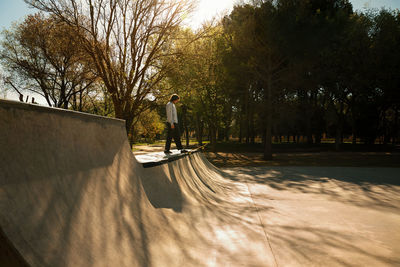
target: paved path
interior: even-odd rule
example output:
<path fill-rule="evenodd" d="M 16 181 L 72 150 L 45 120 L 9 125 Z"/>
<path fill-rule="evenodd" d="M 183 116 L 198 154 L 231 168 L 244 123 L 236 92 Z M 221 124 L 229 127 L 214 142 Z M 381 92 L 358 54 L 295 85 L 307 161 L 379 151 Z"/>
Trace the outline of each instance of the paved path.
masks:
<path fill-rule="evenodd" d="M 238 182 L 247 184 L 250 194 L 255 205 L 278 266 L 400 266 L 400 173 L 398 168 L 307 167 L 261 167 L 259 168 L 242 168 L 226 169 L 225 172 Z"/>

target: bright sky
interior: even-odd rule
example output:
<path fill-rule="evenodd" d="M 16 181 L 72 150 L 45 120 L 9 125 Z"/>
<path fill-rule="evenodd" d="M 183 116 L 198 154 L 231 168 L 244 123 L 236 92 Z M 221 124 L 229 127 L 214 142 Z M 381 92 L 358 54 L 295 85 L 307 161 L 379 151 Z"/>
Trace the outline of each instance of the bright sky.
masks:
<path fill-rule="evenodd" d="M 196 28 L 200 27 L 203 22 L 211 19 L 214 17 L 218 17 L 227 14 L 232 10 L 235 3 L 240 2 L 240 0 L 198 0 L 198 4 L 195 12 L 191 16 L 187 22 L 192 28 Z"/>
<path fill-rule="evenodd" d="M 208 20 L 215 16 L 220 16 L 226 12 L 229 13 L 232 9 L 235 3 L 241 0 L 198 0 L 199 3 L 195 12 L 187 22 L 192 28 L 197 28 L 201 25 L 203 21 Z M 0 0 L 0 30 L 9 28 L 13 22 L 20 22 L 28 14 L 36 12 L 28 7 L 23 0 Z M 350 0 L 355 10 L 362 10 L 365 8 L 379 8 L 384 7 L 394 9 L 400 9 L 400 0 Z M 9 93 L 8 98 L 13 99 L 18 99 L 17 95 Z"/>
<path fill-rule="evenodd" d="M 191 22 L 188 24 L 198 27 L 204 20 L 208 20 L 217 15 L 221 15 L 224 11 L 230 12 L 235 4 L 239 0 L 199 0 L 198 10 L 192 15 Z M 11 26 L 11 22 L 16 21 L 21 21 L 25 15 L 36 12 L 32 9 L 28 8 L 23 0 L 0 0 L 0 29 L 8 28 Z M 400 9 L 400 0 L 350 0 L 352 3 L 355 9 L 362 9 L 366 7 L 371 8 L 378 8 L 385 7 L 394 9 L 396 8 Z"/>

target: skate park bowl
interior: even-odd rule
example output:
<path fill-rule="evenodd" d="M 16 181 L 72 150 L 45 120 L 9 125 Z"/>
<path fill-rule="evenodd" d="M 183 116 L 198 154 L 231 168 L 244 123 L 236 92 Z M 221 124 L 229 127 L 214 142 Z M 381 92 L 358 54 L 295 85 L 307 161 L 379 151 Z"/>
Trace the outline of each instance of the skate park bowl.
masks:
<path fill-rule="evenodd" d="M 144 166 L 133 154 L 126 136 L 124 121 L 71 111 L 4 100 L 0 100 L 0 188 L 1 266 L 312 266 L 395 266 L 400 264 L 400 205 L 399 172 L 397 168 L 384 168 L 380 169 L 283 167 L 275 168 L 268 167 L 220 169 L 213 166 L 201 152 L 185 154 L 174 160 Z"/>

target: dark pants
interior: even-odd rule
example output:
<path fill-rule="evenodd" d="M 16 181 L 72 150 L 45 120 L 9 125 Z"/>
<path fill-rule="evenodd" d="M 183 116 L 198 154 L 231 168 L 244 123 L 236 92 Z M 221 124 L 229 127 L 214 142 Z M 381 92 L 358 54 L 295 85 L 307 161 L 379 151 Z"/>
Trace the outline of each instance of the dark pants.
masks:
<path fill-rule="evenodd" d="M 180 133 L 178 124 L 174 123 L 174 129 L 172 129 L 170 123 L 167 122 L 167 138 L 165 146 L 165 151 L 169 151 L 170 149 L 172 138 L 173 138 L 175 143 L 177 147 L 177 149 L 181 150 L 183 149 L 180 138 Z"/>

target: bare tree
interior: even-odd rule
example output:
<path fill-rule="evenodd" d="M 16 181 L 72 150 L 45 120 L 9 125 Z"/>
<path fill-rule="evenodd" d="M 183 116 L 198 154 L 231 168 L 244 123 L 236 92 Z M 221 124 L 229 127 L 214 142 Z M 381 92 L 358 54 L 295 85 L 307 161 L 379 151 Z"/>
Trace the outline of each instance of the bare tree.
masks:
<path fill-rule="evenodd" d="M 1 68 L 0 69 L 0 98 L 5 98 L 7 95 L 7 88 L 5 86 L 5 81 L 3 72 Z"/>
<path fill-rule="evenodd" d="M 49 106 L 68 108 L 71 97 L 90 88 L 96 79 L 91 69 L 88 58 L 79 46 L 79 40 L 75 35 L 70 26 L 64 23 L 59 21 L 54 17 L 46 18 L 41 14 L 29 15 L 22 23 L 16 25 L 10 30 L 3 32 L 2 50 L 0 52 L 0 59 L 9 74 L 5 80 L 6 84 L 22 95 L 22 91 L 29 91 L 42 95 L 46 100 Z"/>
<path fill-rule="evenodd" d="M 125 120 L 128 133 L 134 120 L 144 109 L 148 108 L 146 99 L 156 96 L 160 91 L 158 87 L 168 68 L 165 58 L 171 55 L 172 51 L 168 43 L 184 18 L 193 7 L 192 1 L 188 0 L 90 0 L 83 1 L 74 0 L 25 0 L 25 2 L 38 9 L 53 14 L 63 21 L 74 27 L 81 40 L 81 44 L 93 61 L 97 74 L 103 81 L 112 98 L 116 117 Z"/>

